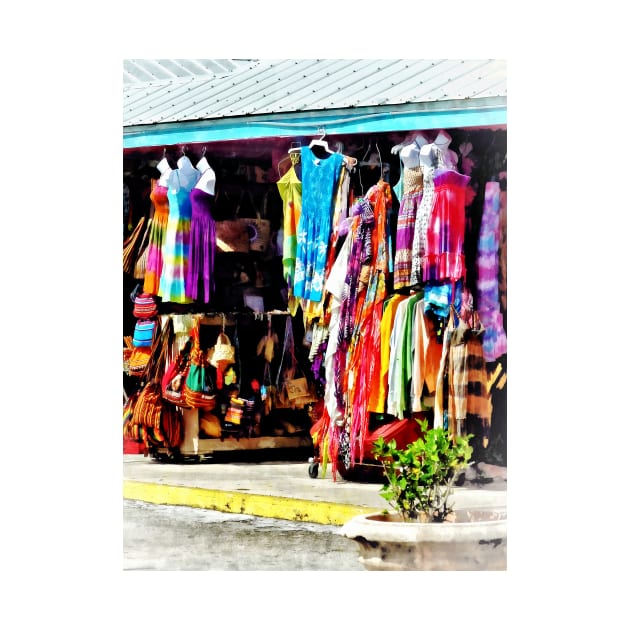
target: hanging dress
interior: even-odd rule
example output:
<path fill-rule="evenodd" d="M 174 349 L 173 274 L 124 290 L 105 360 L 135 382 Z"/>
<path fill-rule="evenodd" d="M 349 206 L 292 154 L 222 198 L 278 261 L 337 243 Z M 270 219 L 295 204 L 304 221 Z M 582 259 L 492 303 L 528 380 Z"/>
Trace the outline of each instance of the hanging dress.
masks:
<path fill-rule="evenodd" d="M 307 145 L 301 148 L 302 178 L 302 208 L 297 230 L 297 241 L 294 292 L 295 297 L 318 302 L 322 299 L 325 277 L 325 270 L 332 227 L 332 216 L 337 186 L 344 157 L 339 153 L 333 153 L 319 159 Z"/>
<path fill-rule="evenodd" d="M 412 260 L 412 253 L 414 234 L 414 227 L 423 196 L 423 177 L 422 166 L 417 167 L 404 168 L 402 177 L 403 191 L 400 206 L 396 231 L 396 250 L 394 264 L 394 273 L 393 286 L 394 290 L 404 289 L 410 285 Z"/>
<path fill-rule="evenodd" d="M 149 238 L 146 266 L 144 281 L 144 291 L 153 295 L 158 295 L 160 279 L 163 265 L 163 248 L 165 240 L 169 214 L 168 188 L 159 184 L 159 180 L 152 180 L 152 189 L 150 195 L 151 200 L 154 206 L 154 211 Z"/>
<path fill-rule="evenodd" d="M 482 339 L 485 331 L 476 313 L 472 314 L 470 325 L 458 316 L 459 323 L 455 325 L 456 310 L 452 307 L 447 324 L 436 388 L 434 426 L 442 426 L 448 429 L 450 435 L 468 434 L 471 423 L 475 421 L 481 424 L 481 438 L 485 447 L 488 443 L 491 415 L 491 409 L 486 366 L 483 356 Z"/>
<path fill-rule="evenodd" d="M 449 169 L 436 169 L 433 175 L 434 199 L 426 234 L 426 252 L 422 261 L 422 275 L 424 282 L 449 280 L 453 282 L 465 277 L 464 239 L 465 235 L 465 205 L 466 187 L 471 178 Z"/>
<path fill-rule="evenodd" d="M 477 310 L 481 321 L 486 330 L 483 339 L 483 352 L 486 362 L 492 362 L 507 352 L 507 342 L 499 299 L 499 272 L 500 206 L 500 183 L 493 181 L 487 181 L 485 188 L 484 204 L 478 242 L 477 267 L 477 288 L 478 306 Z"/>
<path fill-rule="evenodd" d="M 302 200 L 302 183 L 298 177 L 294 165 L 277 181 L 277 187 L 283 203 L 283 253 L 282 257 L 283 271 L 283 276 L 287 283 L 291 296 L 293 293 L 297 247 L 297 227 L 301 216 Z"/>
<path fill-rule="evenodd" d="M 422 285 L 422 267 L 427 245 L 427 233 L 429 218 L 433 209 L 434 199 L 434 186 L 433 177 L 435 169 L 431 166 L 425 166 L 423 169 L 423 191 L 422 195 L 415 219 L 413 230 L 412 252 L 411 259 L 411 270 L 409 284 L 414 287 Z"/>
<path fill-rule="evenodd" d="M 185 287 L 186 296 L 198 301 L 202 296 L 205 304 L 209 303 L 214 287 L 214 256 L 216 241 L 216 231 L 215 222 L 212 216 L 211 211 L 213 195 L 194 187 L 190 192 L 191 217 L 190 230 L 190 245 Z"/>
<path fill-rule="evenodd" d="M 189 303 L 193 301 L 186 295 L 185 286 L 190 244 L 190 227 L 192 210 L 190 196 L 190 192 L 180 186 L 176 189 L 169 186 L 168 190 L 169 212 L 165 241 L 163 251 L 163 266 L 158 294 L 164 302 L 182 303 Z M 173 175 L 179 182 L 179 175 L 176 169 Z"/>

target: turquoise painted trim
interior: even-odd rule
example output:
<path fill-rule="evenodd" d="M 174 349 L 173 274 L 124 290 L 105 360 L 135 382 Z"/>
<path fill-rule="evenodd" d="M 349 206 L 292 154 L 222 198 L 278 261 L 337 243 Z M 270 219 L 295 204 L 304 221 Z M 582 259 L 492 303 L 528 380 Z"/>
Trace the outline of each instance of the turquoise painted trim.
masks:
<path fill-rule="evenodd" d="M 308 114 L 276 115 L 168 123 L 157 125 L 128 127 L 123 129 L 123 149 L 181 144 L 274 137 L 292 137 L 317 135 L 319 128 L 325 128 L 326 135 L 362 133 L 373 133 L 428 129 L 495 126 L 507 124 L 507 107 L 493 107 L 443 110 L 439 111 L 359 112 L 355 110 L 332 113 L 312 112 Z"/>

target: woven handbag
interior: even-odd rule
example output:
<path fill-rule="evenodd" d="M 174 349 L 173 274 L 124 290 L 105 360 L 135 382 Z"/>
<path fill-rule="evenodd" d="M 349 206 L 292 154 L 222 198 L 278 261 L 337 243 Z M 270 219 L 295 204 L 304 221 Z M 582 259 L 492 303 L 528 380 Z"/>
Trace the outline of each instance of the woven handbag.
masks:
<path fill-rule="evenodd" d="M 136 348 L 134 347 L 126 363 L 130 375 L 138 377 L 144 376 L 151 354 L 151 347 L 144 347 Z M 125 366 L 124 353 L 124 349 L 123 352 L 123 363 Z"/>
<path fill-rule="evenodd" d="M 139 319 L 150 319 L 156 317 L 158 313 L 157 305 L 154 298 L 150 293 L 142 292 L 135 296 L 134 301 L 133 315 Z"/>
<path fill-rule="evenodd" d="M 199 328 L 200 326 L 200 318 L 196 317 L 191 331 L 192 345 L 190 356 L 190 365 L 184 387 L 184 398 L 185 402 L 189 407 L 193 408 L 209 410 L 214 408 L 215 404 L 215 398 L 214 387 L 209 370 L 209 366 L 204 353 L 200 346 Z"/>
<path fill-rule="evenodd" d="M 134 424 L 141 424 L 150 428 L 160 428 L 163 404 L 161 388 L 157 382 L 150 381 L 143 387 L 137 400 L 134 408 L 132 422 Z"/>
<path fill-rule="evenodd" d="M 162 392 L 163 398 L 180 407 L 189 408 L 184 396 L 184 387 L 188 374 L 190 366 L 190 358 L 192 339 L 190 339 L 175 359 L 171 363 L 165 372 L 162 382 Z"/>
<path fill-rule="evenodd" d="M 150 348 L 152 345 L 156 329 L 156 320 L 143 320 L 138 321 L 135 326 L 132 344 L 137 348 Z"/>
<path fill-rule="evenodd" d="M 225 332 L 221 332 L 218 336 L 217 340 L 210 353 L 209 354 L 209 361 L 211 365 L 218 369 L 224 370 L 229 365 L 233 364 L 235 361 L 235 349 L 232 345 L 229 338 Z"/>

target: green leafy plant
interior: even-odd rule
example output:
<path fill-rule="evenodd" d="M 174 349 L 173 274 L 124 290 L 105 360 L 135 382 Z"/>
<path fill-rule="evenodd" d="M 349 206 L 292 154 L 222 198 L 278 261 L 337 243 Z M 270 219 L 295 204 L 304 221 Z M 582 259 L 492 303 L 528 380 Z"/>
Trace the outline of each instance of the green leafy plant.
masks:
<path fill-rule="evenodd" d="M 457 436 L 452 439 L 444 428 L 433 428 L 427 431 L 427 420 L 418 420 L 421 427 L 423 436 L 405 448 L 398 449 L 395 439 L 387 442 L 380 436 L 374 443 L 373 453 L 383 466 L 386 479 L 380 494 L 402 517 L 404 521 L 443 522 L 452 513 L 452 506 L 448 502 L 453 492 L 453 485 L 458 471 L 465 468 L 472 455 L 472 448 L 469 443 L 473 435 Z"/>

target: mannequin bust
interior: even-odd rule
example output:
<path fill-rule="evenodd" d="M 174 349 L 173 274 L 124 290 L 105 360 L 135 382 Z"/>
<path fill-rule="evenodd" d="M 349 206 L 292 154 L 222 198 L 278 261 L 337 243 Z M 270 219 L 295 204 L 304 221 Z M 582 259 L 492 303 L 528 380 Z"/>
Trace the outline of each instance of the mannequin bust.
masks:
<path fill-rule="evenodd" d="M 204 155 L 197 164 L 196 169 L 202 174 L 195 186 L 195 188 L 199 189 L 211 195 L 215 195 L 215 190 L 216 176 Z"/>
<path fill-rule="evenodd" d="M 168 186 L 169 178 L 172 171 L 166 157 L 163 157 L 161 161 L 157 165 L 157 169 L 160 171 L 161 175 L 158 182 L 158 185 L 166 187 Z"/>
<path fill-rule="evenodd" d="M 433 143 L 441 153 L 445 169 L 446 168 L 452 170 L 456 169 L 458 161 L 458 157 L 455 151 L 448 148 L 452 140 L 451 136 L 445 131 L 441 130 L 436 137 Z"/>
<path fill-rule="evenodd" d="M 436 153 L 437 149 L 433 143 L 423 145 L 421 148 L 419 154 L 419 160 L 424 169 L 429 167 L 433 168 L 437 166 Z"/>
<path fill-rule="evenodd" d="M 416 168 L 421 165 L 420 154 L 422 147 L 428 144 L 428 139 L 423 134 L 419 133 L 414 138 L 412 142 L 402 147 L 400 151 L 400 157 L 405 168 Z"/>

